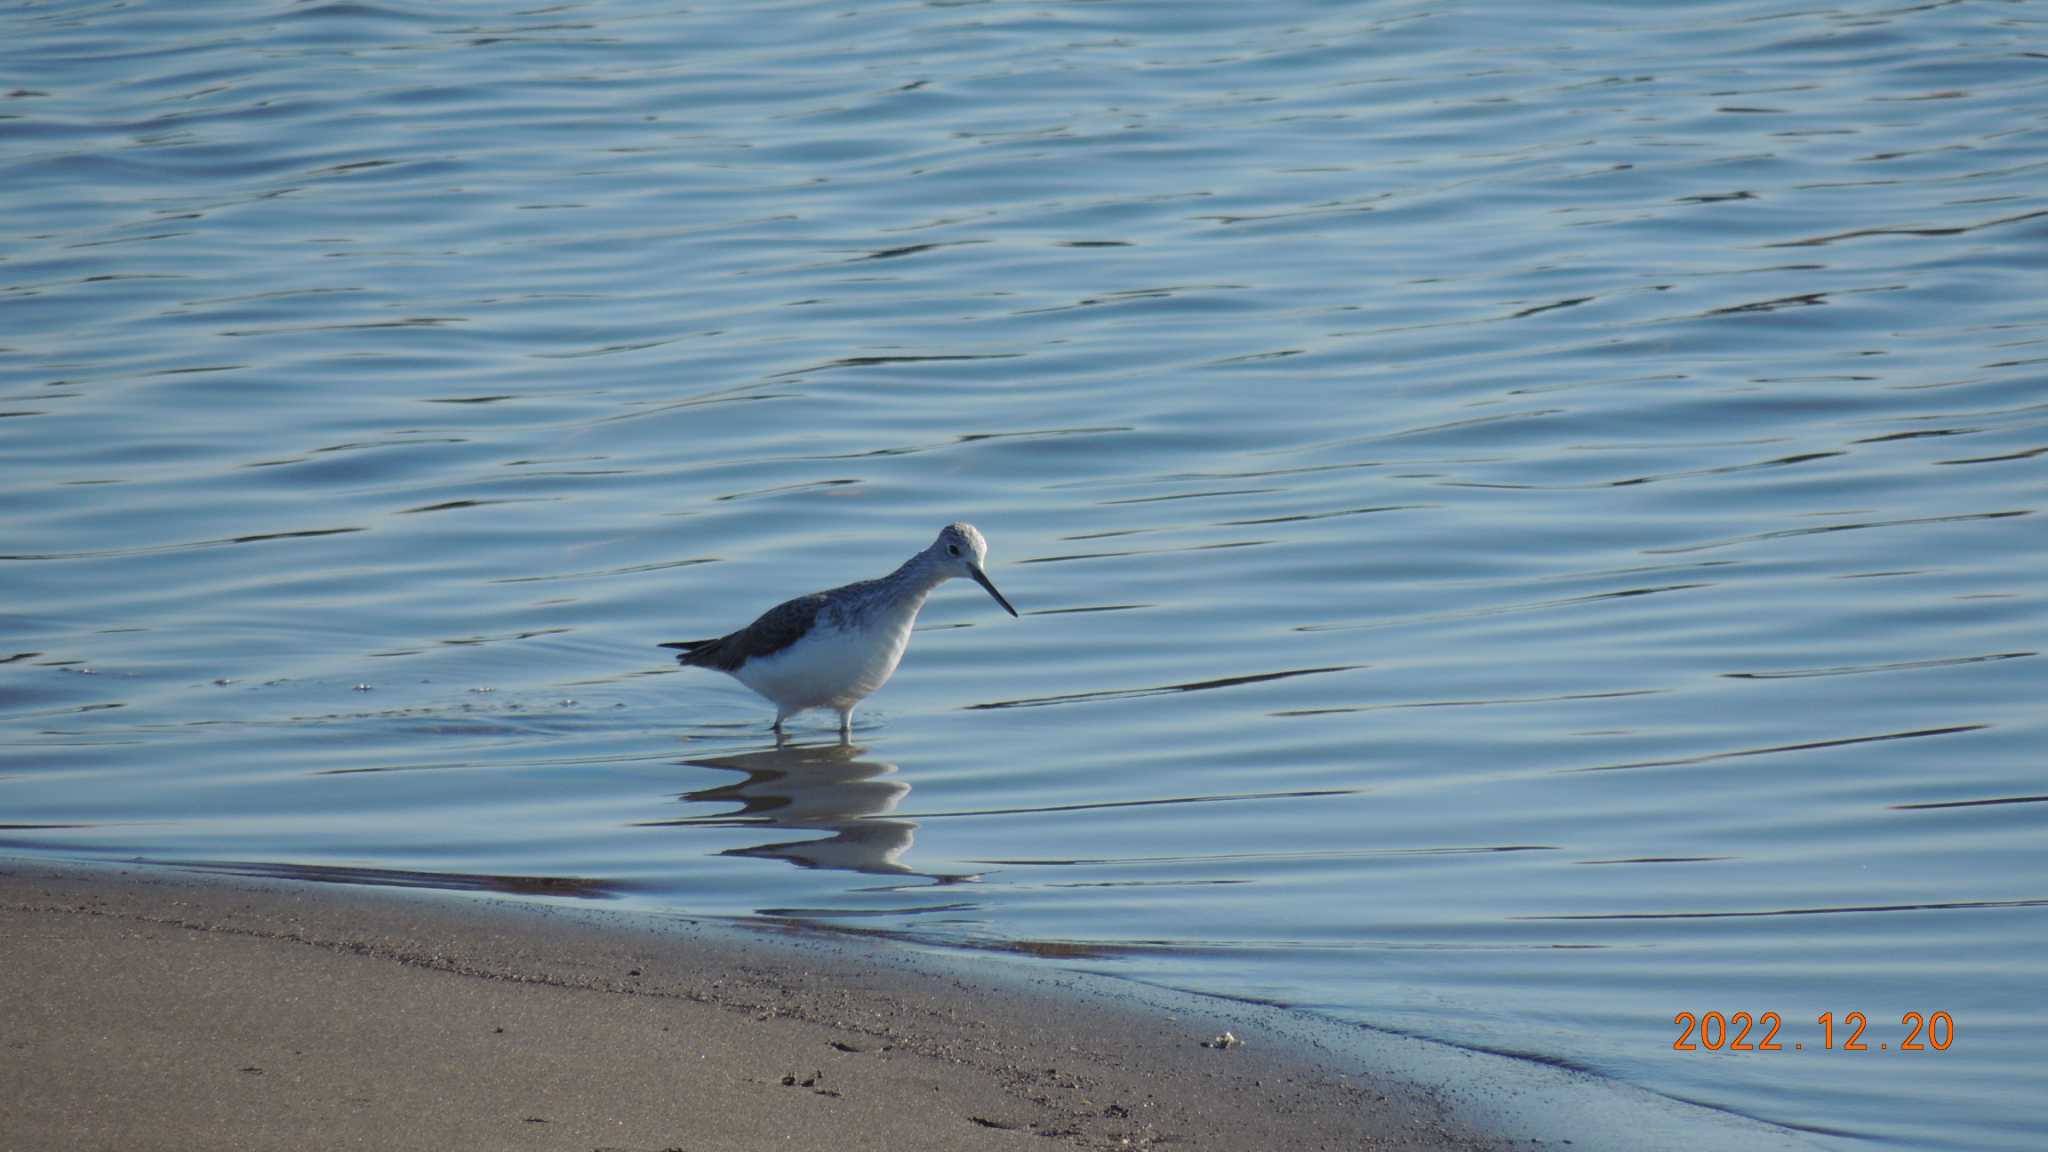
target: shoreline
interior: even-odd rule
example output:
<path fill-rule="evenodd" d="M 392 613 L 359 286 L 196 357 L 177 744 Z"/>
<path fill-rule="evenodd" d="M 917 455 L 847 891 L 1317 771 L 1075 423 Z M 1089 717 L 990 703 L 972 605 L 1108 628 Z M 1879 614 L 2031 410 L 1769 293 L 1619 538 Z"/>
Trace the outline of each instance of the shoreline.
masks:
<path fill-rule="evenodd" d="M 1672 1098 L 1594 1073 L 1326 1019 L 1306 1012 L 983 955 L 942 953 L 868 934 L 616 909 L 590 900 L 352 884 L 150 864 L 0 857 L 0 1150 L 177 1148 L 580 1149 L 596 1152 L 746 1152 L 770 1145 L 864 1149 L 1109 1148 L 1374 1149 L 1388 1152 L 1672 1148 L 1814 1149 L 1812 1134 Z"/>
<path fill-rule="evenodd" d="M 1251 1032 L 1227 1004 L 1172 1014 L 1082 980 L 930 958 L 904 947 L 554 905 L 179 872 L 170 868 L 0 859 L 0 1020 L 0 1148 L 174 1147 L 752 1149 L 772 1144 L 844 1148 L 1119 1147 L 1477 1149 L 1551 1146 L 1474 1130 L 1433 1090 L 1365 1074 L 1282 1036 Z M 1234 1020 L 1243 1044 L 1209 1046 Z"/>

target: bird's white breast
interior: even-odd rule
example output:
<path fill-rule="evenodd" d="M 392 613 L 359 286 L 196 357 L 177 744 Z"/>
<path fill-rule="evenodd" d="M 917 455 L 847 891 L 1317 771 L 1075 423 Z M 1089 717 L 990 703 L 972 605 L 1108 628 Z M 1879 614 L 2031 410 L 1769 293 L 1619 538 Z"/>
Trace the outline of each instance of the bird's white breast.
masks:
<path fill-rule="evenodd" d="M 771 656 L 748 659 L 734 674 L 738 680 L 789 711 L 817 707 L 847 708 L 878 689 L 892 674 L 906 648 L 915 613 L 914 605 L 909 612 L 878 614 L 849 627 L 821 613 L 812 629 L 796 642 Z"/>

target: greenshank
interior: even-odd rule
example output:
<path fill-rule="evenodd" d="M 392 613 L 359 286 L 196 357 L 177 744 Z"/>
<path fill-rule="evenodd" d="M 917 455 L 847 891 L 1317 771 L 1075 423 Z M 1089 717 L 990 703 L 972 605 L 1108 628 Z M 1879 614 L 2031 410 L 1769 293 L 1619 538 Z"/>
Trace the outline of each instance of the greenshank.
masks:
<path fill-rule="evenodd" d="M 838 712 L 841 737 L 850 736 L 852 708 L 887 682 L 905 651 L 915 619 L 929 594 L 945 581 L 962 576 L 975 580 L 1014 618 L 1017 612 L 983 571 L 988 548 L 982 534 L 968 523 L 954 523 L 941 530 L 934 542 L 886 576 L 795 598 L 768 610 L 746 627 L 714 639 L 665 643 L 661 647 L 679 649 L 680 664 L 725 672 L 776 705 L 774 731 L 780 736 L 785 718 L 811 708 L 830 708 Z"/>

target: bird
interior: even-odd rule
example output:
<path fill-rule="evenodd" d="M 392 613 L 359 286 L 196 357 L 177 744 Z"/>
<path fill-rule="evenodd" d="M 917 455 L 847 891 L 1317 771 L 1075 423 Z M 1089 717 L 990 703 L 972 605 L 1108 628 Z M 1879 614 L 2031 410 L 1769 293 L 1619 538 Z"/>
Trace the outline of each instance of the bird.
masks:
<path fill-rule="evenodd" d="M 742 629 L 711 639 L 663 643 L 659 647 L 677 649 L 679 664 L 725 672 L 776 706 L 773 730 L 780 739 L 785 719 L 806 710 L 827 707 L 837 712 L 841 739 L 850 738 L 853 707 L 888 681 L 905 651 L 915 619 L 928 596 L 949 578 L 968 577 L 981 585 L 1012 618 L 1019 614 L 985 573 L 987 541 L 973 525 L 958 521 L 943 528 L 932 543 L 887 575 L 793 598 L 770 609 Z"/>

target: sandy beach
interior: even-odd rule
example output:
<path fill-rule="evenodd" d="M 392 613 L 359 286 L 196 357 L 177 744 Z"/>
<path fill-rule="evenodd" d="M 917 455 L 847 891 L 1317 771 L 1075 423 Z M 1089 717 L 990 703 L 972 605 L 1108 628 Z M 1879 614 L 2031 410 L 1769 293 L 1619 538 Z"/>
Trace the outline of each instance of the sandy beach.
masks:
<path fill-rule="evenodd" d="M 1228 1049 L 1210 1046 L 1224 1022 L 1133 1007 L 1114 996 L 928 959 L 899 946 L 640 918 L 581 909 L 132 868 L 70 867 L 11 860 L 0 862 L 0 1149 L 506 1148 L 639 1150 L 1097 1148 L 1176 1146 L 1227 1149 L 1477 1149 L 1509 1144 L 1459 1127 L 1429 1090 L 1371 1081 L 1339 1062 L 1252 1034 Z"/>

